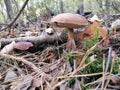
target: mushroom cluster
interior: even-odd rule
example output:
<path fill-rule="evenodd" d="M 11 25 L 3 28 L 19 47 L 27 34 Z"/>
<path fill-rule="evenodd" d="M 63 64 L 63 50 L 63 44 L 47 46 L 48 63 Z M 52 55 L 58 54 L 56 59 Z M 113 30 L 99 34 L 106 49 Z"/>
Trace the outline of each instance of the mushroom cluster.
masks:
<path fill-rule="evenodd" d="M 66 13 L 61 13 L 63 14 L 59 14 L 51 19 L 50 23 L 51 25 L 63 28 L 67 28 L 68 32 L 68 36 L 67 47 L 68 48 L 72 50 L 76 50 L 76 46 L 74 38 L 75 38 L 74 29 L 80 28 L 85 26 L 89 24 L 88 23 L 87 19 L 83 16 L 78 14 Z"/>

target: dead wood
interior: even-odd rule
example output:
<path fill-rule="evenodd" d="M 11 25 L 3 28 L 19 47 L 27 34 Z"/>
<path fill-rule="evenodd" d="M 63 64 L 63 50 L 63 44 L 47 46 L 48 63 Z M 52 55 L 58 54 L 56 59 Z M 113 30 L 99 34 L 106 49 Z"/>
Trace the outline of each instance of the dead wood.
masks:
<path fill-rule="evenodd" d="M 23 37 L 13 38 L 9 38 L 7 39 L 3 38 L 0 40 L 1 44 L 1 46 L 3 46 L 12 42 L 13 41 L 18 42 L 25 41 L 30 42 L 34 44 L 48 43 L 52 43 L 58 40 L 59 41 L 63 41 L 67 39 L 66 35 L 63 34 L 65 33 L 57 33 L 52 35 L 48 35 L 48 34 L 44 32 L 39 36 L 31 36 Z"/>

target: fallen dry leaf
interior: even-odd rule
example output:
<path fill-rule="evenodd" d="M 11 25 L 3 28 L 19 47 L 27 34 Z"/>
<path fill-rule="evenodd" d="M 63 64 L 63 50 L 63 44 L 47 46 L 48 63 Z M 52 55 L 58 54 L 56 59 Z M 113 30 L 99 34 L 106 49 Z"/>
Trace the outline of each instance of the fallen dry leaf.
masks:
<path fill-rule="evenodd" d="M 4 82 L 16 79 L 17 78 L 19 77 L 17 75 L 14 71 L 10 70 L 12 71 L 8 71 L 5 77 Z"/>
<path fill-rule="evenodd" d="M 111 57 L 112 56 L 116 61 L 118 58 L 118 56 L 114 50 L 113 49 Z"/>
<path fill-rule="evenodd" d="M 24 77 L 11 83 L 11 85 L 10 90 L 28 90 L 31 85 L 33 78 L 32 76 L 24 76 Z"/>
<path fill-rule="evenodd" d="M 12 50 L 13 52 L 15 41 L 12 42 L 4 47 L 0 52 L 2 54 L 9 54 Z"/>
<path fill-rule="evenodd" d="M 40 86 L 42 82 L 41 78 L 34 78 L 32 83 L 32 87 L 40 87 Z"/>
<path fill-rule="evenodd" d="M 119 83 L 120 81 L 120 77 L 118 76 L 113 76 L 111 79 L 112 83 L 115 84 Z"/>
<path fill-rule="evenodd" d="M 97 32 L 99 36 L 97 37 L 102 38 L 103 38 L 107 36 L 107 31 L 102 28 L 99 24 L 99 22 L 95 21 L 87 27 L 84 31 L 78 33 L 77 38 L 84 39 L 82 38 L 87 39 L 93 39 L 96 34 L 97 36 Z M 106 46 L 108 46 L 109 42 L 109 41 L 108 37 L 107 39 L 105 39 L 103 44 Z"/>
<path fill-rule="evenodd" d="M 55 54 L 52 48 L 48 47 L 50 48 L 46 48 L 42 53 L 40 56 L 40 61 L 49 61 L 54 60 L 56 56 L 55 55 Z"/>

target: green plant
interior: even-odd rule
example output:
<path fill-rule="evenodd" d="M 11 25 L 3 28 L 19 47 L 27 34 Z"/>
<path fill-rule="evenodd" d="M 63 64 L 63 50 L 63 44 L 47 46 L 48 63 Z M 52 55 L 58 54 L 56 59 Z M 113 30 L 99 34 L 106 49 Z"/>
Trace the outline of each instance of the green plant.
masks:
<path fill-rule="evenodd" d="M 75 81 L 75 79 L 73 78 L 71 78 L 68 83 L 68 86 L 71 87 L 74 85 Z"/>
<path fill-rule="evenodd" d="M 66 60 L 65 59 L 66 62 L 71 61 L 69 62 L 73 61 L 73 60 L 76 56 L 75 55 L 71 53 L 67 53 Z"/>
<path fill-rule="evenodd" d="M 113 69 L 112 73 L 115 74 L 116 74 L 120 73 L 120 68 L 119 70 L 120 64 L 120 58 L 116 59 L 118 60 L 115 60 Z"/>
<path fill-rule="evenodd" d="M 85 90 L 89 90 L 90 88 L 90 86 L 85 84 L 80 84 L 81 88 Z"/>

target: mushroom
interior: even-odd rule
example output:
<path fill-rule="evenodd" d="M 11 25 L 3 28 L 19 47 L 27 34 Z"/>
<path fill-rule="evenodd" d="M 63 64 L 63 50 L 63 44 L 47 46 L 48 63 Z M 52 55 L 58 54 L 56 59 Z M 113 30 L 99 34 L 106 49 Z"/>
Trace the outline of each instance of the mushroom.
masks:
<path fill-rule="evenodd" d="M 76 49 L 76 45 L 74 39 L 75 35 L 74 34 L 74 28 L 80 28 L 84 26 L 88 25 L 88 22 L 86 18 L 85 17 L 78 14 L 66 13 L 61 13 L 63 14 L 59 14 L 51 19 L 50 24 L 54 26 L 65 28 L 67 28 L 68 32 L 68 37 L 67 46 L 66 44 L 67 48 L 74 50 Z"/>
<path fill-rule="evenodd" d="M 17 49 L 22 50 L 26 50 L 33 46 L 34 45 L 30 42 L 18 42 L 14 44 L 14 48 Z"/>

